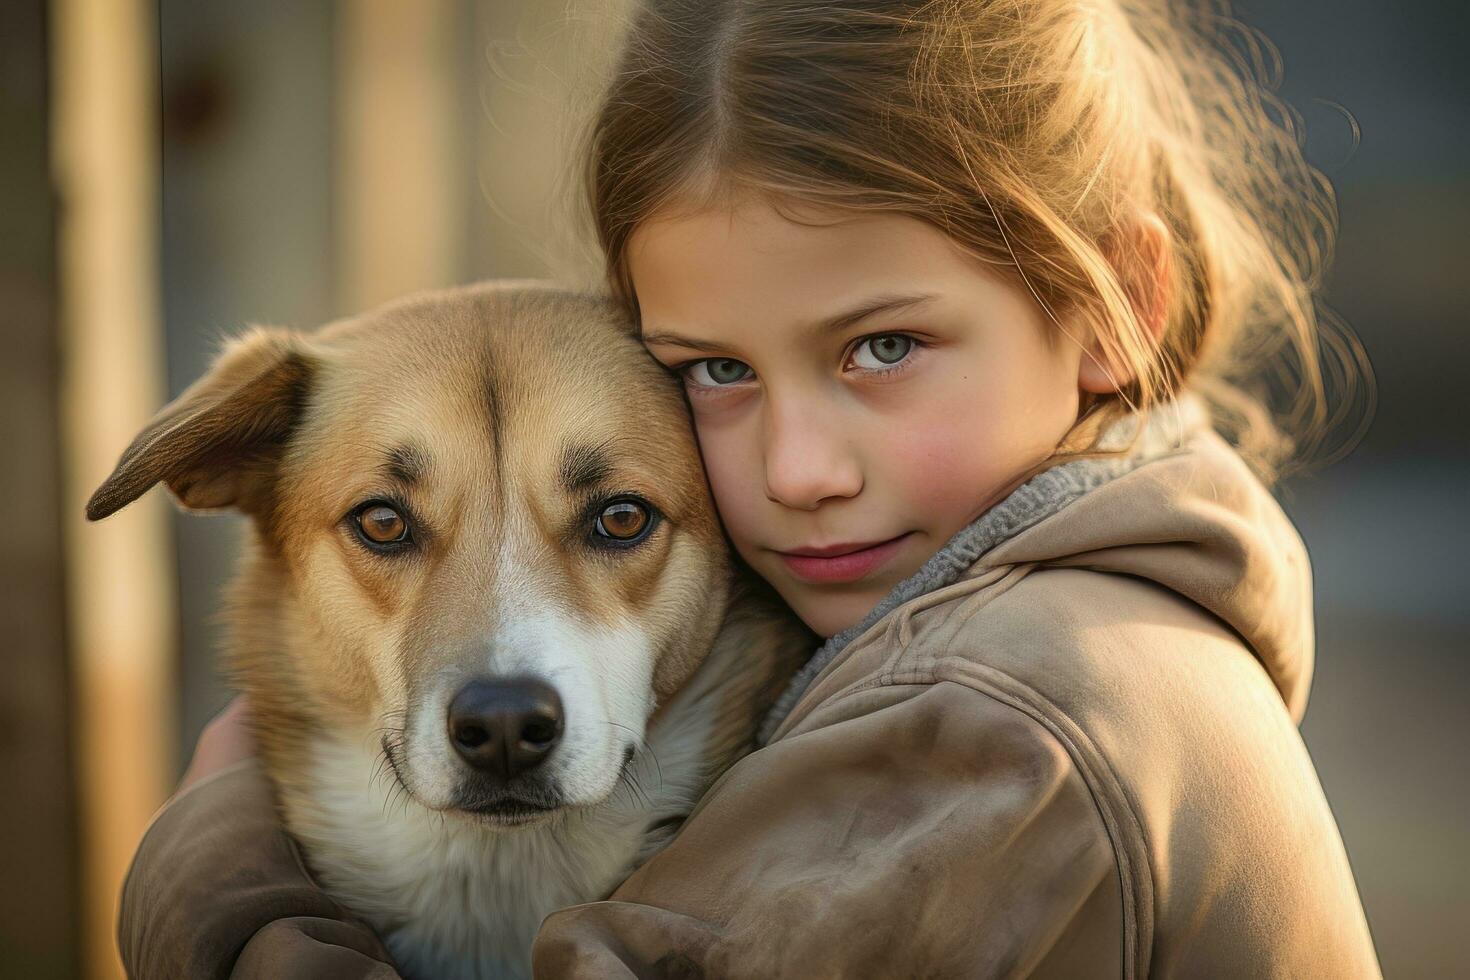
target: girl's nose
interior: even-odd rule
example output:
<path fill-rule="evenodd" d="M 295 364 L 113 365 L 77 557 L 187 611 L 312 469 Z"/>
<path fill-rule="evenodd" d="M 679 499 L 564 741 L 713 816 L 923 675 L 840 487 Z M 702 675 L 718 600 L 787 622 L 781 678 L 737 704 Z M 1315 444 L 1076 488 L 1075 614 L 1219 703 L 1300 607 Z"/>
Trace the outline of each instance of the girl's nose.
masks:
<path fill-rule="evenodd" d="M 827 498 L 855 497 L 863 487 L 862 468 L 850 442 L 851 434 L 831 413 L 822 411 L 820 406 L 806 400 L 787 400 L 782 405 L 767 397 L 765 407 L 765 486 L 767 499 L 795 509 L 814 510 Z"/>

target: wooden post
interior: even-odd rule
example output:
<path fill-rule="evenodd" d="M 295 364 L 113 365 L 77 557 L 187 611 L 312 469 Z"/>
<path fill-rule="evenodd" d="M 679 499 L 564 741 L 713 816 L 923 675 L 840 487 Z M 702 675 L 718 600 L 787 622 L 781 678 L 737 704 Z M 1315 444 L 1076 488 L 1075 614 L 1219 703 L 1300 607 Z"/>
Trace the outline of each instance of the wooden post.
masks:
<path fill-rule="evenodd" d="M 338 137 L 339 159 L 337 207 L 338 307 L 341 312 L 357 312 L 413 291 L 455 283 L 464 216 L 457 158 L 460 144 L 455 131 L 455 4 L 448 0 L 342 0 L 338 8 Z"/>
<path fill-rule="evenodd" d="M 147 822 L 167 793 L 174 770 L 175 604 L 167 500 L 157 492 L 100 525 L 85 524 L 82 504 L 165 397 L 157 276 L 157 67 L 155 6 L 147 0 L 53 0 L 54 164 L 62 218 L 59 227 L 62 365 L 62 410 L 66 471 L 63 500 L 73 677 L 71 720 L 81 815 L 84 974 L 97 980 L 122 976 L 114 939 L 120 882 Z"/>

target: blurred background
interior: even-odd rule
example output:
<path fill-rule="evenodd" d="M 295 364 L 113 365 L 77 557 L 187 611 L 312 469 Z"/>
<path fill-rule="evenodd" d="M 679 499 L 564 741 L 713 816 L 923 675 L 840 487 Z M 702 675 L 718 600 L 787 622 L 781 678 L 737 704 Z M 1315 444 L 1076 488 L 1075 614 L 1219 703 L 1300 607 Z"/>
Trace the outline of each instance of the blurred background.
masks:
<path fill-rule="evenodd" d="M 626 0 L 5 0 L 0 6 L 0 385 L 5 562 L 0 563 L 0 786 L 0 978 L 120 977 L 112 936 L 119 882 L 140 834 L 181 773 L 201 727 L 229 698 L 212 665 L 220 629 L 213 616 L 240 529 L 234 518 L 178 515 L 159 491 L 102 525 L 83 525 L 82 502 L 151 413 L 200 374 L 223 338 L 251 322 L 309 327 L 414 289 L 489 277 L 548 276 L 590 283 L 598 267 L 581 229 L 572 146 L 610 57 Z M 1470 975 L 1462 934 L 1470 915 L 1470 769 L 1461 758 L 1470 732 L 1470 603 L 1461 564 L 1469 550 L 1470 430 L 1461 398 L 1469 365 L 1470 108 L 1466 5 L 1355 0 L 1249 0 L 1235 12 L 1278 44 L 1286 67 L 1281 92 L 1305 117 L 1308 154 L 1339 191 L 1341 238 L 1327 299 L 1358 332 L 1378 373 L 1379 411 L 1366 439 L 1348 459 L 1279 488 L 1313 555 L 1319 635 L 1316 678 L 1303 731 L 1345 840 L 1387 977 Z"/>

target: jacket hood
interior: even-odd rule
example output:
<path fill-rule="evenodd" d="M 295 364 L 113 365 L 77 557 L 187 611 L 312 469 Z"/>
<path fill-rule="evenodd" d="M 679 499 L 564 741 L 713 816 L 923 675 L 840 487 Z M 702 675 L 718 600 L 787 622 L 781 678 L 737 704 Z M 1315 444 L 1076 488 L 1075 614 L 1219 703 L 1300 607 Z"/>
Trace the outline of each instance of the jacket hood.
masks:
<path fill-rule="evenodd" d="M 1261 661 L 1295 721 L 1300 722 L 1305 709 L 1313 666 L 1315 640 L 1310 561 L 1302 538 L 1272 495 L 1235 451 L 1209 424 L 1206 411 L 1194 395 L 1185 397 L 1150 422 L 1131 468 L 1062 506 L 1045 519 L 988 552 L 975 567 L 1031 562 L 1084 568 L 1144 578 L 1197 603 L 1233 629 Z"/>
<path fill-rule="evenodd" d="M 1203 607 L 1235 631 L 1264 666 L 1295 722 L 1303 716 L 1312 672 L 1314 645 L 1311 572 L 1305 545 L 1278 503 L 1235 451 L 1210 425 L 1207 411 L 1196 395 L 1188 394 L 1154 409 L 1132 450 L 1123 456 L 1070 460 L 1038 474 L 961 531 L 911 577 L 898 584 L 861 622 L 827 640 L 795 677 L 763 723 L 760 740 L 765 743 L 816 676 L 847 645 L 904 604 L 934 590 L 1001 565 L 1029 564 L 1078 567 L 1147 579 Z M 1132 416 L 1115 423 L 1099 442 L 1102 450 L 1126 447 L 1140 418 Z"/>

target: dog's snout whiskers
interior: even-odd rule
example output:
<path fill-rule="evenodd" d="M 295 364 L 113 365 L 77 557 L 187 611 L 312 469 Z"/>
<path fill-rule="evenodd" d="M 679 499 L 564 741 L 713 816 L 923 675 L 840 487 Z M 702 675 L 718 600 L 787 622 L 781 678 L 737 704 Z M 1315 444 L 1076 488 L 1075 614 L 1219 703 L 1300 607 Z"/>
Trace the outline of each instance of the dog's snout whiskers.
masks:
<path fill-rule="evenodd" d="M 646 804 L 652 801 L 650 795 L 642 781 L 638 763 L 641 757 L 646 756 L 653 764 L 658 781 L 657 791 L 662 791 L 664 782 L 662 768 L 655 751 L 646 738 L 627 726 L 606 720 L 605 724 L 629 733 L 634 741 L 630 747 L 631 753 L 621 766 L 619 774 L 619 783 L 628 786 L 631 791 Z"/>

